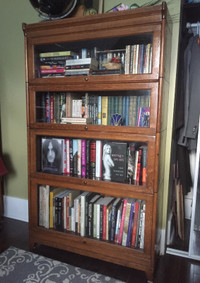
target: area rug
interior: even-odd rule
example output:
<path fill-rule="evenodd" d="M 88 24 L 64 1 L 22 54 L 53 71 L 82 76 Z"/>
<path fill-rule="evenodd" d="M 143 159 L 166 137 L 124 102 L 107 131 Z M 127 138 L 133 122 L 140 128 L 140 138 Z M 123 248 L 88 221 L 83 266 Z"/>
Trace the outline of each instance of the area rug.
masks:
<path fill-rule="evenodd" d="M 45 257 L 13 247 L 9 247 L 6 251 L 0 254 L 0 282 L 3 283 L 44 283 L 108 283 L 122 283 L 122 281 L 100 274 L 83 269 Z"/>

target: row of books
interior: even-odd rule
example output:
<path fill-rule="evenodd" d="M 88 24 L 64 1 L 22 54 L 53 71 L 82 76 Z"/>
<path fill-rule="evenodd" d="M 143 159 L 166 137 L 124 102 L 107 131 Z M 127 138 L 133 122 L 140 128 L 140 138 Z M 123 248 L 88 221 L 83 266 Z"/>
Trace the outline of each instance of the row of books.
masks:
<path fill-rule="evenodd" d="M 39 226 L 42 226 L 48 229 L 55 229 L 61 231 L 70 231 L 84 237 L 89 237 L 133 248 L 137 248 L 144 249 L 145 218 L 145 209 L 146 205 L 145 201 L 129 198 L 116 198 L 108 196 L 103 196 L 96 193 L 84 191 L 84 192 L 56 187 L 51 187 L 47 185 L 38 185 L 39 194 Z"/>
<path fill-rule="evenodd" d="M 42 172 L 57 174 L 65 174 L 70 176 L 115 182 L 126 183 L 137 185 L 146 185 L 147 145 L 142 143 L 134 142 L 127 143 L 127 142 L 108 141 L 71 138 L 58 138 L 42 137 L 41 142 L 42 153 L 41 162 L 41 168 Z"/>
<path fill-rule="evenodd" d="M 88 123 L 96 125 L 104 125 L 149 127 L 150 109 L 150 95 L 128 95 L 124 96 L 120 95 L 105 96 L 101 95 L 95 95 L 86 93 L 83 95 L 72 93 L 58 93 L 49 92 L 45 93 L 39 93 L 37 96 L 37 104 L 36 108 L 37 112 L 36 116 L 37 122 L 54 123 L 72 123 L 76 124 L 83 123 Z M 89 119 L 79 119 L 81 118 L 91 118 Z"/>
<path fill-rule="evenodd" d="M 152 65 L 152 44 L 148 43 L 150 44 L 140 44 L 128 45 L 126 46 L 125 61 L 125 74 L 144 74 L 151 73 Z"/>
<path fill-rule="evenodd" d="M 43 77 L 55 76 L 53 77 L 62 76 L 89 75 L 98 75 L 119 74 L 123 73 L 128 74 L 142 74 L 151 72 L 152 64 L 152 43 L 142 44 L 126 45 L 125 49 L 105 50 L 99 50 L 95 52 L 90 52 L 84 48 L 79 52 L 68 51 L 48 52 L 39 54 L 40 60 L 40 76 Z"/>

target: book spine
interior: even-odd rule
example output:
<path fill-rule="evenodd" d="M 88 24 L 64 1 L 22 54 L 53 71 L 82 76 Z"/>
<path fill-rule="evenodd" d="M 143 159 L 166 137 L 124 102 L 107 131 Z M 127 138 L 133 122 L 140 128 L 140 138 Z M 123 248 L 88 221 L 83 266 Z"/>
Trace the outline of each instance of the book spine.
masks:
<path fill-rule="evenodd" d="M 120 228 L 118 242 L 118 244 L 121 244 L 122 242 L 122 238 L 124 225 L 125 219 L 126 209 L 127 203 L 127 199 L 124 199 L 122 214 Z"/>
<path fill-rule="evenodd" d="M 56 69 L 42 69 L 40 70 L 41 74 L 49 74 L 64 73 L 65 72 L 65 68 L 60 68 Z"/>
<path fill-rule="evenodd" d="M 140 243 L 139 247 L 140 249 L 144 249 L 144 239 L 145 223 L 145 210 L 146 206 L 147 205 L 143 204 L 141 218 L 141 232 Z"/>
<path fill-rule="evenodd" d="M 96 141 L 94 140 L 93 139 L 90 143 L 90 179 L 95 179 L 96 169 Z"/>
<path fill-rule="evenodd" d="M 86 142 L 86 178 L 89 178 L 90 174 L 90 140 L 87 139 Z"/>
<path fill-rule="evenodd" d="M 98 203 L 96 207 L 96 238 L 99 239 L 100 239 L 100 234 L 101 220 L 101 215 L 100 204 Z"/>
<path fill-rule="evenodd" d="M 78 148 L 78 141 L 77 139 L 73 139 L 73 175 L 76 176 L 77 176 L 77 164 Z"/>
<path fill-rule="evenodd" d="M 82 172 L 80 171 L 82 171 L 81 168 L 81 157 L 82 143 L 81 139 L 78 139 L 77 141 L 78 145 L 77 158 L 77 174 L 80 178 Z"/>
<path fill-rule="evenodd" d="M 70 175 L 70 140 L 68 139 L 66 139 L 66 174 L 69 175 Z"/>
<path fill-rule="evenodd" d="M 102 141 L 98 140 L 96 140 L 96 168 L 95 166 L 96 174 L 95 172 L 96 176 L 96 179 L 101 179 L 102 175 Z"/>
<path fill-rule="evenodd" d="M 112 206 L 111 213 L 111 224 L 110 237 L 110 241 L 113 242 L 114 240 L 115 232 L 116 222 L 117 214 L 117 210 L 116 205 L 113 204 Z"/>
<path fill-rule="evenodd" d="M 127 202 L 125 217 L 123 230 L 122 235 L 122 245 L 125 246 L 126 246 L 127 240 L 128 231 L 129 223 L 130 216 L 131 204 L 130 202 Z"/>
<path fill-rule="evenodd" d="M 64 139 L 63 142 L 63 173 L 66 174 L 67 172 L 67 158 L 66 145 L 67 147 L 66 143 L 66 139 Z"/>
<path fill-rule="evenodd" d="M 93 237 L 96 238 L 97 236 L 97 205 L 98 204 L 94 203 L 93 212 Z"/>
<path fill-rule="evenodd" d="M 73 176 L 74 171 L 73 168 L 73 139 L 69 139 L 69 143 L 70 157 L 70 176 Z"/>
<path fill-rule="evenodd" d="M 86 141 L 87 140 L 83 139 L 81 141 L 81 177 L 84 178 L 86 177 Z"/>
<path fill-rule="evenodd" d="M 66 198 L 66 230 L 70 231 L 68 230 L 70 230 L 70 226 L 69 219 L 70 216 L 69 213 L 70 215 L 69 210 L 69 194 Z"/>
<path fill-rule="evenodd" d="M 93 237 L 93 204 L 90 202 L 88 206 L 88 237 Z"/>
<path fill-rule="evenodd" d="M 122 211 L 122 205 L 121 203 L 120 207 L 117 212 L 117 218 L 116 225 L 115 234 L 115 238 L 114 242 L 117 244 L 118 243 L 119 233 L 121 221 Z"/>
<path fill-rule="evenodd" d="M 143 150 L 142 163 L 142 185 L 146 185 L 147 168 L 147 146 L 143 146 Z"/>
<path fill-rule="evenodd" d="M 139 149 L 138 156 L 137 168 L 136 177 L 136 185 L 140 185 L 141 181 L 141 177 L 142 167 L 141 163 L 142 161 L 142 149 Z"/>
<path fill-rule="evenodd" d="M 80 235 L 84 237 L 85 235 L 85 225 L 86 227 L 85 219 L 86 221 L 85 216 L 86 209 L 85 206 L 86 202 L 85 197 L 83 194 L 81 197 L 81 228 Z"/>
<path fill-rule="evenodd" d="M 101 125 L 102 123 L 102 97 L 100 96 L 98 96 L 98 125 Z"/>
<path fill-rule="evenodd" d="M 125 126 L 129 126 L 129 107 L 130 97 L 128 96 L 126 96 L 125 107 Z"/>
<path fill-rule="evenodd" d="M 46 95 L 46 104 L 45 102 L 46 108 L 46 122 L 49 123 L 50 123 L 51 120 L 50 115 L 50 96 L 49 91 Z"/>
<path fill-rule="evenodd" d="M 44 226 L 44 186 L 39 186 L 38 190 L 39 188 L 39 226 Z"/>
<path fill-rule="evenodd" d="M 129 221 L 127 236 L 127 239 L 126 246 L 129 247 L 131 246 L 131 238 L 132 226 L 133 222 L 134 210 L 135 202 L 134 200 L 131 204 L 130 216 Z"/>
<path fill-rule="evenodd" d="M 63 225 L 62 224 L 62 198 L 58 197 L 56 197 L 55 200 L 55 229 L 58 230 L 62 230 Z"/>
<path fill-rule="evenodd" d="M 138 223 L 139 209 L 139 202 L 136 201 L 135 206 L 134 217 L 133 226 L 132 237 L 131 244 L 131 248 L 135 248 L 136 246 L 136 239 L 137 227 Z"/>
<path fill-rule="evenodd" d="M 108 96 L 102 96 L 102 125 L 107 125 L 108 123 Z"/>
<path fill-rule="evenodd" d="M 50 191 L 49 196 L 49 228 L 53 228 L 53 194 L 54 196 L 53 192 Z"/>
<path fill-rule="evenodd" d="M 108 221 L 107 216 L 107 206 L 105 205 L 103 205 L 103 227 L 102 231 L 103 229 L 102 234 L 103 234 L 102 237 L 103 240 L 106 240 L 107 226 L 107 219 Z"/>

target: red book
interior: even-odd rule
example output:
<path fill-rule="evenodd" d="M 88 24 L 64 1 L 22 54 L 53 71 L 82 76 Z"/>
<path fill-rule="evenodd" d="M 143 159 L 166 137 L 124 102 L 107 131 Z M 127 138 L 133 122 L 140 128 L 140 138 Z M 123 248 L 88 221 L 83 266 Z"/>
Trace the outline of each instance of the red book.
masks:
<path fill-rule="evenodd" d="M 121 222 L 120 227 L 118 242 L 118 244 L 121 244 L 122 240 L 122 236 L 123 232 L 124 224 L 126 211 L 127 199 L 124 199 L 122 214 Z"/>
<path fill-rule="evenodd" d="M 52 69 L 40 70 L 41 74 L 57 73 L 64 73 L 65 72 L 65 68 L 61 68 L 57 69 Z"/>

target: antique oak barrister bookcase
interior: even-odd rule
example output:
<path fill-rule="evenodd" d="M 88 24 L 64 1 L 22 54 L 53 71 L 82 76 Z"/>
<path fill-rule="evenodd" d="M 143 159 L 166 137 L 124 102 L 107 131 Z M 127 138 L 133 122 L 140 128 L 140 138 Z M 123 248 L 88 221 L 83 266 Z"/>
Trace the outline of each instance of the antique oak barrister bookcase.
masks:
<path fill-rule="evenodd" d="M 25 40 L 27 110 L 28 154 L 29 214 L 30 247 L 33 248 L 36 243 L 54 247 L 91 257 L 141 270 L 145 272 L 148 279 L 153 280 L 155 253 L 155 241 L 158 183 L 162 98 L 164 75 L 164 53 L 166 22 L 166 3 L 160 5 L 124 11 L 44 22 L 32 24 L 23 24 Z M 73 190 L 88 191 L 115 197 L 139 199 L 145 201 L 146 206 L 144 230 L 144 248 L 133 248 L 94 238 L 82 237 L 76 233 L 49 229 L 39 226 L 39 196 L 38 189 L 40 184 L 61 187 Z M 133 142 L 147 145 L 147 157 L 146 184 L 135 184 L 89 179 L 72 176 L 43 173 L 41 166 L 41 137 L 46 137 L 106 140 L 129 143 Z M 57 93 L 64 92 L 80 95 L 84 93 L 110 96 L 149 96 L 150 115 L 148 127 L 138 127 L 134 125 L 121 126 L 103 125 L 90 125 L 51 123 L 41 122 L 38 117 L 38 103 L 40 95 L 50 92 Z M 152 51 L 152 58 L 148 72 L 135 74 L 123 71 L 119 74 L 99 75 L 85 75 L 40 77 L 39 53 L 67 50 L 79 51 L 83 48 L 94 50 L 97 46 L 97 50 L 126 50 L 126 46 L 135 44 L 144 45 L 150 44 Z"/>

